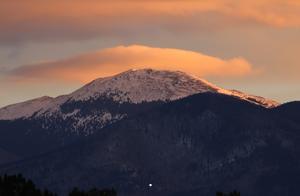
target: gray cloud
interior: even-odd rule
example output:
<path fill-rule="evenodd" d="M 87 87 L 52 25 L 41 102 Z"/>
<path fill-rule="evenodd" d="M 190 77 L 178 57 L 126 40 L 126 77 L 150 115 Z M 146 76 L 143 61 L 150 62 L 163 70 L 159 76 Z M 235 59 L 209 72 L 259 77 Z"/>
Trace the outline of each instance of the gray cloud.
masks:
<path fill-rule="evenodd" d="M 269 25 L 279 27 L 287 27 L 299 26 L 300 22 L 300 5 L 296 3 L 292 4 L 288 1 L 279 4 L 272 0 L 266 1 L 257 0 L 249 2 L 243 1 L 243 3 L 231 0 L 227 1 L 212 0 L 208 1 L 178 1 L 174 0 L 162 1 L 147 1 L 143 0 L 137 1 L 124 1 L 66 0 L 62 1 L 54 0 L 36 1 L 38 0 L 28 0 L 24 1 L 0 1 L 0 40 L 2 44 L 13 44 L 27 42 L 34 42 L 70 40 L 80 40 L 89 39 L 97 37 L 134 37 L 142 34 L 145 36 L 150 34 L 164 32 L 175 33 L 188 33 L 197 34 L 201 32 L 220 30 L 234 26 L 257 25 Z"/>

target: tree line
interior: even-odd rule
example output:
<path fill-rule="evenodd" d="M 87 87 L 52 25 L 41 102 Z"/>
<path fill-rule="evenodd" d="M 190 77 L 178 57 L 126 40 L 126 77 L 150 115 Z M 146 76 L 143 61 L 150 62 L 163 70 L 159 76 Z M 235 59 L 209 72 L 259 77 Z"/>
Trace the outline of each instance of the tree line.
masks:
<path fill-rule="evenodd" d="M 26 179 L 20 174 L 16 175 L 8 175 L 0 176 L 0 196 L 57 196 L 57 194 L 50 191 L 46 189 L 42 190 L 36 187 L 36 185 L 30 180 Z M 95 188 L 88 191 L 79 190 L 78 188 L 74 188 L 69 194 L 69 196 L 117 196 L 117 192 L 113 189 L 99 189 Z"/>
<path fill-rule="evenodd" d="M 50 191 L 46 189 L 42 190 L 36 187 L 34 183 L 30 180 L 26 179 L 20 174 L 16 175 L 8 175 L 0 176 L 0 196 L 57 196 L 57 194 Z M 86 191 L 78 189 L 80 188 L 75 187 L 69 194 L 69 196 L 117 196 L 117 192 L 113 189 L 100 189 L 94 188 L 90 190 Z M 235 191 L 228 193 L 218 192 L 217 191 L 216 196 L 240 196 L 240 192 Z"/>

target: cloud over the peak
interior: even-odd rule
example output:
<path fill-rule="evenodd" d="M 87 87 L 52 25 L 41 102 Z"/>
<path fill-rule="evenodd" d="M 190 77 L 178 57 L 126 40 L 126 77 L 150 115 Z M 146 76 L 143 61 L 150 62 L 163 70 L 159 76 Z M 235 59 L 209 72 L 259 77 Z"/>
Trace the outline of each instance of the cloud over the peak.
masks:
<path fill-rule="evenodd" d="M 77 56 L 59 61 L 47 62 L 23 66 L 13 70 L 8 73 L 8 78 L 20 81 L 55 81 L 59 80 L 68 81 L 79 81 L 84 83 L 99 77 L 109 76 L 130 69 L 137 69 L 148 68 L 174 70 L 174 71 L 179 70 L 201 77 L 214 76 L 231 77 L 238 76 L 244 76 L 254 72 L 252 65 L 244 59 L 240 57 L 229 59 L 222 59 L 210 56 L 197 52 L 168 48 L 158 48 L 139 45 L 132 45 L 130 46 L 119 46 Z"/>

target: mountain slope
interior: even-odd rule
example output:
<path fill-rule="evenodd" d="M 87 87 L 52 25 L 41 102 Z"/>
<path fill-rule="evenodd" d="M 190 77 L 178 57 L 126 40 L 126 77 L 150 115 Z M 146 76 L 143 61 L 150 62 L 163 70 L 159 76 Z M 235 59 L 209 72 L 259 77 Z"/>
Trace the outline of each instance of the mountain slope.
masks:
<path fill-rule="evenodd" d="M 287 119 L 290 121 L 293 121 L 300 124 L 300 117 L 299 113 L 300 109 L 300 101 L 293 101 L 295 102 L 286 103 L 281 105 L 277 107 L 272 109 L 274 113 L 279 114 L 277 115 L 282 115 Z"/>
<path fill-rule="evenodd" d="M 35 112 L 37 112 L 46 105 L 50 104 L 53 100 L 53 98 L 45 96 L 46 97 L 43 97 L 35 99 L 20 103 L 11 105 L 5 107 L 0 109 L 0 119 L 3 120 L 11 120 L 23 118 L 28 118 L 32 116 Z"/>
<path fill-rule="evenodd" d="M 141 196 L 175 196 L 183 195 L 196 196 L 201 195 L 205 196 L 214 195 L 217 190 L 226 190 L 239 189 L 245 196 L 262 195 L 297 195 L 300 170 L 299 164 L 300 142 L 300 136 L 295 126 L 287 123 L 282 115 L 282 121 L 273 116 L 273 111 L 230 96 L 213 93 L 205 93 L 192 96 L 176 101 L 167 103 L 114 124 L 97 133 L 92 137 L 87 138 L 85 142 L 74 144 L 49 154 L 4 168 L 0 171 L 12 173 L 22 172 L 40 185 L 62 193 L 67 192 L 69 188 L 76 186 L 87 188 L 92 186 L 109 187 L 116 187 L 120 195 Z M 153 187 L 147 187 L 151 183 Z"/>

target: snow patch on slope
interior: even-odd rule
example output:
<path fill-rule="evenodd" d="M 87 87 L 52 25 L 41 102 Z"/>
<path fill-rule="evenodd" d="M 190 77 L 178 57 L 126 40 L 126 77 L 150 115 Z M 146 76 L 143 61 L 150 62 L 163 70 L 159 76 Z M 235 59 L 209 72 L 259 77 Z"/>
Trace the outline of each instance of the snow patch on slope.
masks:
<path fill-rule="evenodd" d="M 28 118 L 32 116 L 35 113 L 39 111 L 45 106 L 49 105 L 54 99 L 50 97 L 46 96 L 39 98 L 16 104 L 10 105 L 0 109 L 0 119 L 5 120 L 9 120 L 23 118 Z"/>
<path fill-rule="evenodd" d="M 280 105 L 279 103 L 273 100 L 267 99 L 263 97 L 252 95 L 246 94 L 242 92 L 235 90 L 230 90 L 230 91 L 223 93 L 225 94 L 239 98 L 255 104 L 260 105 L 267 108 L 271 108 L 276 107 Z"/>

